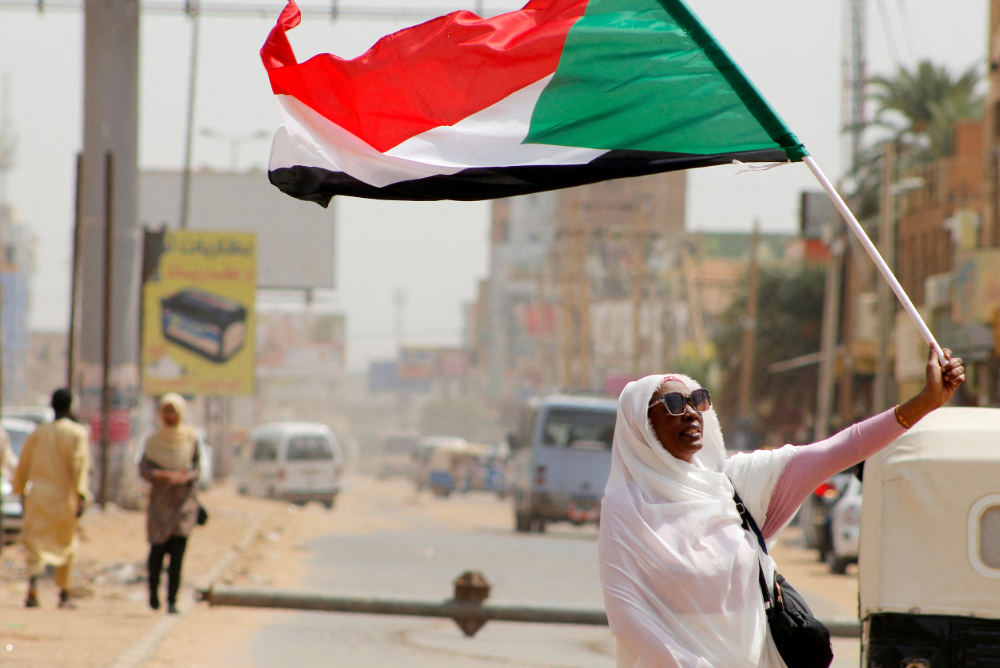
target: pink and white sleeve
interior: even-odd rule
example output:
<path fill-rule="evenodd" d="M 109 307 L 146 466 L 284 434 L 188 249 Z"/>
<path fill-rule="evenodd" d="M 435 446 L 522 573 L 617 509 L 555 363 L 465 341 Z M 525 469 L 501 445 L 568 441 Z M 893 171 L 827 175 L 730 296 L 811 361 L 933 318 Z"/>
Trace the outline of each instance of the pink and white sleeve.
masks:
<path fill-rule="evenodd" d="M 833 475 L 866 459 L 888 445 L 906 431 L 895 419 L 894 411 L 891 409 L 845 429 L 827 439 L 806 446 L 795 446 L 795 453 L 780 476 L 770 499 L 764 525 L 761 530 L 765 538 L 773 536 L 788 522 L 811 491 Z"/>

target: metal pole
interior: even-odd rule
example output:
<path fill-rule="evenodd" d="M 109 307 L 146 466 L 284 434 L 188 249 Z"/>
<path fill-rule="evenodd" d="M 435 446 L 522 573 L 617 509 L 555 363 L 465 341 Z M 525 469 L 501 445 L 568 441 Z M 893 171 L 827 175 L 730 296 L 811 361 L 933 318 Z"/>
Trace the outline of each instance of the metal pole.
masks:
<path fill-rule="evenodd" d="M 114 174 L 113 153 L 109 151 L 105 157 L 105 207 L 103 325 L 102 391 L 101 410 L 101 462 L 100 473 L 99 504 L 103 511 L 107 503 L 108 485 L 108 457 L 110 449 L 110 427 L 111 391 L 110 379 L 112 326 L 113 244 L 114 223 L 113 218 L 113 178 Z"/>
<path fill-rule="evenodd" d="M 858 221 L 832 184 L 811 156 L 805 156 L 802 161 L 807 165 L 829 196 L 844 218 L 900 301 L 903 307 L 915 324 L 926 342 L 933 347 L 938 356 L 939 361 L 943 366 L 945 362 L 941 348 L 904 290 Z"/>
<path fill-rule="evenodd" d="M 504 621 L 528 623 L 550 623 L 606 626 L 608 622 L 605 610 L 601 607 L 586 607 L 580 606 L 496 603 L 409 597 L 347 596 L 289 590 L 249 588 L 213 584 L 209 589 L 196 591 L 196 598 L 213 606 L 248 607 L 405 616 L 451 618 L 466 630 L 463 621 Z M 821 620 L 834 637 L 860 637 L 860 622 L 856 619 Z"/>
<path fill-rule="evenodd" d="M 750 258 L 746 315 L 743 323 L 739 407 L 739 419 L 749 421 L 750 413 L 753 370 L 755 360 L 756 326 L 758 313 L 759 289 L 759 266 L 758 261 L 759 231 L 760 225 L 759 220 L 755 220 L 752 237 Z"/>
<path fill-rule="evenodd" d="M 78 299 L 80 255 L 80 236 L 82 205 L 83 153 L 78 153 L 76 163 L 76 182 L 71 277 L 70 308 L 67 349 L 66 387 L 72 391 L 74 387 L 76 356 L 77 303 Z"/>
<path fill-rule="evenodd" d="M 190 60 L 189 87 L 184 168 L 182 180 L 182 193 L 180 217 L 180 229 L 186 229 L 188 224 L 190 196 L 190 181 L 193 146 L 197 64 L 198 54 L 200 16 L 198 2 L 192 2 L 189 6 L 189 14 L 192 19 L 192 30 Z"/>
<path fill-rule="evenodd" d="M 877 285 L 878 343 L 878 351 L 873 392 L 873 411 L 877 413 L 886 410 L 889 405 L 889 351 L 890 333 L 893 324 L 895 309 L 890 296 L 888 284 L 883 281 Z M 894 264 L 895 230 L 895 197 L 892 186 L 895 181 L 895 146 L 893 142 L 888 142 L 883 145 L 882 179 L 880 196 L 879 243 L 881 252 L 887 266 L 891 268 Z"/>

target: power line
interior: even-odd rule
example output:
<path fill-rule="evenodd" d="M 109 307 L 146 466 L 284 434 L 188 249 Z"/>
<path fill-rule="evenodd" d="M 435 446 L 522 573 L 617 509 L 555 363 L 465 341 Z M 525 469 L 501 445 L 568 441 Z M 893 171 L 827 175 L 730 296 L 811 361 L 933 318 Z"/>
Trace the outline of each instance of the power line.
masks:
<path fill-rule="evenodd" d="M 346 6 L 335 1 L 328 5 L 300 5 L 303 15 L 328 16 L 332 19 L 383 20 L 409 20 L 434 18 L 450 11 L 462 10 L 475 11 L 482 16 L 491 16 L 501 12 L 483 11 L 481 0 L 473 6 L 449 9 L 445 7 L 388 7 Z M 199 3 L 197 11 L 201 16 L 216 17 L 241 17 L 274 19 L 280 13 L 282 5 L 275 3 Z M 77 12 L 83 9 L 84 3 L 76 0 L 0 0 L 0 9 L 45 12 Z M 190 7 L 188 2 L 161 2 L 141 2 L 140 8 L 143 13 L 155 15 L 191 15 Z"/>

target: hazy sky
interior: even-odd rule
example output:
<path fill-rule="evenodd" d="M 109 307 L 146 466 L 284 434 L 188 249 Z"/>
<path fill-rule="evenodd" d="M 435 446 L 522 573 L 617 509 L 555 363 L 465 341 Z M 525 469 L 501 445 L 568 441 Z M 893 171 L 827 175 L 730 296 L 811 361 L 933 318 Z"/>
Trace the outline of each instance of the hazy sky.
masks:
<path fill-rule="evenodd" d="M 350 366 L 362 369 L 368 359 L 393 355 L 393 290 L 404 287 L 408 296 L 405 319 L 408 340 L 457 343 L 462 324 L 461 305 L 474 297 L 477 281 L 488 272 L 488 203 L 384 203 L 340 198 L 338 202 L 338 302 L 348 315 Z M 79 13 L 0 10 L 0 75 L 6 75 L 10 94 L 8 107 L 18 142 L 16 164 L 8 179 L 8 193 L 21 221 L 31 226 L 38 240 L 31 325 L 43 329 L 63 329 L 67 320 L 74 157 L 82 143 L 82 20 Z M 841 0 L 688 0 L 692 6 L 832 177 L 840 171 Z M 263 130 L 273 131 L 280 119 L 257 53 L 282 5 L 275 1 L 273 14 L 265 18 L 203 18 L 195 126 L 237 135 Z M 898 62 L 908 65 L 927 57 L 959 72 L 984 60 L 988 3 L 981 0 L 877 0 L 868 7 L 869 72 L 890 74 Z M 187 18 L 147 15 L 142 20 L 140 102 L 140 168 L 179 168 L 182 163 L 190 29 Z M 747 230 L 756 216 L 766 231 L 793 231 L 797 224 L 798 191 L 816 186 L 804 165 L 792 165 L 767 172 L 736 175 L 735 167 L 719 167 L 689 172 L 688 229 Z M 406 22 L 343 20 L 333 23 L 303 0 L 304 23 L 290 34 L 300 61 L 322 51 L 350 58 L 363 52 L 380 36 L 406 26 Z M 228 169 L 229 145 L 199 136 L 194 147 L 195 165 Z M 469 8 L 473 0 L 364 0 L 366 6 Z M 257 141 L 241 148 L 241 168 L 266 166 L 268 141 Z M 500 0 L 485 2 L 487 13 L 516 8 L 522 3 Z M 363 3 L 341 0 L 341 7 Z"/>

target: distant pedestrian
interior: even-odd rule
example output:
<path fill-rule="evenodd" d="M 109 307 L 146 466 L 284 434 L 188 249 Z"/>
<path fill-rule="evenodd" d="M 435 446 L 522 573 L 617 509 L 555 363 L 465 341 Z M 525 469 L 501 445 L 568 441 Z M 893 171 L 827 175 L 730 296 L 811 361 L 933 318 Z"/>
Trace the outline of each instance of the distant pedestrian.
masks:
<path fill-rule="evenodd" d="M 73 420 L 70 411 L 73 396 L 69 390 L 59 389 L 52 394 L 51 405 L 56 415 L 53 423 L 40 425 L 25 440 L 13 480 L 13 493 L 24 495 L 24 520 L 21 541 L 26 552 L 29 580 L 26 607 L 38 607 L 36 582 L 47 564 L 55 567 L 55 581 L 60 590 L 59 608 L 74 608 L 70 598 L 70 578 L 76 550 L 75 531 L 89 493 L 89 444 L 87 430 Z"/>
<path fill-rule="evenodd" d="M 159 585 L 165 555 L 169 555 L 167 600 L 169 613 L 177 614 L 176 602 L 181 580 L 181 570 L 188 537 L 198 518 L 199 507 L 195 494 L 195 486 L 200 474 L 200 461 L 197 445 L 198 437 L 193 428 L 185 423 L 186 403 L 180 395 L 172 393 L 162 396 L 159 405 L 160 428 L 145 440 L 143 457 L 139 464 L 139 474 L 151 484 L 147 515 L 147 538 L 151 546 L 148 559 L 149 601 L 151 609 L 158 610 L 160 606 Z"/>

